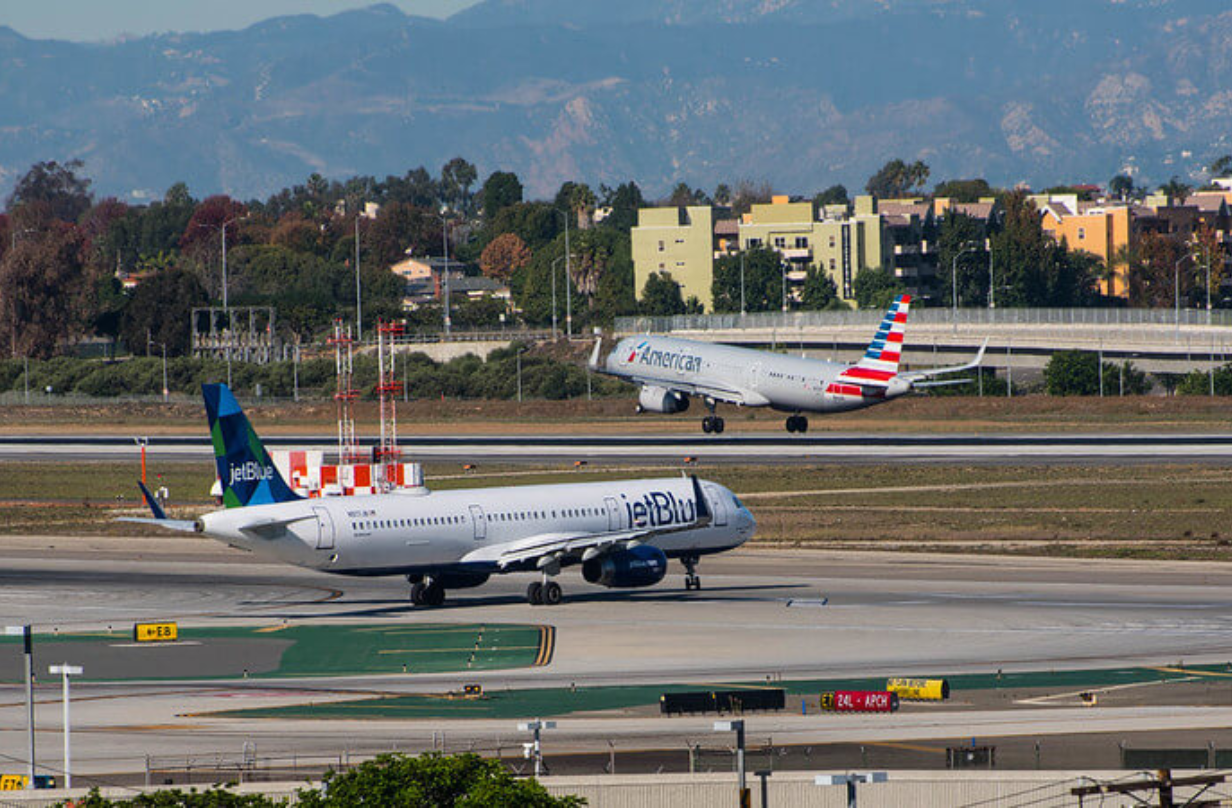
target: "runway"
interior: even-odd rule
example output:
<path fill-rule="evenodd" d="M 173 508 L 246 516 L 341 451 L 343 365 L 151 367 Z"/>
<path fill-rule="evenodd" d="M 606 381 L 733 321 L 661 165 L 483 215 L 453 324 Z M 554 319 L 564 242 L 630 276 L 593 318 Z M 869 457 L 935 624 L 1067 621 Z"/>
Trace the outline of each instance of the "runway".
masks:
<path fill-rule="evenodd" d="M 403 453 L 418 460 L 463 461 L 483 460 L 512 463 L 568 461 L 623 462 L 635 459 L 678 460 L 688 457 L 711 462 L 808 463 L 828 462 L 857 463 L 911 462 L 920 463 L 1094 462 L 1123 463 L 1162 461 L 1187 462 L 1232 462 L 1232 434 L 1154 433 L 1071 433 L 893 434 L 879 433 L 820 433 L 801 435 L 770 433 L 711 436 L 701 434 L 597 436 L 590 435 L 418 436 L 402 440 Z M 105 459 L 131 456 L 135 449 L 132 436 L 96 435 L 0 436 L 0 459 Z M 169 461 L 212 458 L 212 448 L 205 434 L 150 437 L 150 451 Z M 332 436 L 300 435 L 267 437 L 264 441 L 270 447 L 318 448 L 331 453 L 337 446 Z"/>
<path fill-rule="evenodd" d="M 81 772 L 141 771 L 148 753 L 163 758 L 237 754 L 246 741 L 271 754 L 333 755 L 391 748 L 430 748 L 440 736 L 486 748 L 519 740 L 512 720 L 248 720 L 207 715 L 221 710 L 337 700 L 358 695 L 442 692 L 473 679 L 489 689 L 676 682 L 710 683 L 820 677 L 958 674 L 1228 661 L 1232 654 L 1232 567 L 1197 563 L 1093 561 L 749 550 L 702 561 L 703 591 L 686 591 L 676 567 L 662 585 L 619 593 L 585 584 L 575 572 L 561 575 L 567 599 L 561 607 L 531 607 L 522 598 L 529 575 L 503 577 L 480 589 L 454 592 L 444 608 L 429 610 L 410 606 L 400 579 L 346 580 L 268 563 L 202 539 L 77 539 L 32 537 L 6 540 L 6 566 L 0 574 L 0 605 L 8 623 L 32 622 L 38 632 L 90 630 L 150 619 L 174 619 L 185 625 L 549 623 L 557 629 L 555 656 L 548 667 L 461 674 L 401 675 L 248 681 L 131 681 L 74 683 L 75 760 Z M 750 731 L 800 743 L 952 737 L 978 731 L 981 735 L 1232 727 L 1232 707 L 1141 705 L 1084 711 L 1080 708 L 969 705 L 955 712 L 910 709 L 889 722 L 874 716 L 748 715 Z M 610 741 L 627 749 L 679 742 L 709 732 L 709 720 L 597 714 L 561 717 L 552 738 L 556 749 L 600 750 Z M 7 683 L 0 692 L 0 755 L 19 760 L 24 756 L 24 717 L 20 686 Z M 58 750 L 59 684 L 44 680 L 38 691 L 41 748 Z"/>

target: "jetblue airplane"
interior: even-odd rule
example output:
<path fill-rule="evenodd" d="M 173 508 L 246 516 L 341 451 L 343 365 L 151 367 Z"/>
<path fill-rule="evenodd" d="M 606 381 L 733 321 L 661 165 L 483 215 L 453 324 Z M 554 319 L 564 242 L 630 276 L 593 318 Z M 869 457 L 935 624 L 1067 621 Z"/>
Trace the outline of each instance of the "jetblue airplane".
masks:
<path fill-rule="evenodd" d="M 920 387 L 969 382 L 965 379 L 928 382 L 931 377 L 973 369 L 981 363 L 987 341 L 971 363 L 901 373 L 898 369 L 911 296 L 901 294 L 889 308 L 864 356 L 853 365 L 678 338 L 646 335 L 621 339 L 602 363 L 600 359 L 601 340 L 597 341 L 589 362 L 590 369 L 640 384 L 638 412 L 675 413 L 687 411 L 691 396 L 700 396 L 711 413 L 702 420 L 703 432 L 723 433 L 725 420 L 715 414 L 718 401 L 747 407 L 768 407 L 791 414 L 786 420 L 786 431 L 804 433 L 809 424 L 802 412 L 827 413 L 854 410 L 889 401 Z"/>
<path fill-rule="evenodd" d="M 551 605 L 561 603 L 562 589 L 553 578 L 565 567 L 580 564 L 584 580 L 614 589 L 653 586 L 665 578 L 668 558 L 679 558 L 686 571 L 686 589 L 701 589 L 696 567 L 701 556 L 733 549 L 752 537 L 756 520 L 731 491 L 718 484 L 691 477 L 488 488 L 309 499 L 297 495 L 283 480 L 230 390 L 223 384 L 206 384 L 203 393 L 225 508 L 192 521 L 168 519 L 142 487 L 155 518 L 131 520 L 197 533 L 295 565 L 340 575 L 361 576 L 404 575 L 412 585 L 410 598 L 416 605 L 437 606 L 444 602 L 446 590 L 479 587 L 494 574 L 537 571 L 542 577 L 527 587 L 529 603 Z"/>

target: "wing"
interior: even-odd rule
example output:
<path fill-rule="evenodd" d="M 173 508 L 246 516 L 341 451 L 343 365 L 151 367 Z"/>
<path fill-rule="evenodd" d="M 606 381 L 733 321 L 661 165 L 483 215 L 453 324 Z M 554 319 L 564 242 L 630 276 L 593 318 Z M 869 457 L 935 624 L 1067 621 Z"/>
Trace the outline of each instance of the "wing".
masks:
<path fill-rule="evenodd" d="M 986 338 L 973 360 L 965 364 L 932 368 L 916 371 L 911 371 L 899 373 L 899 377 L 912 382 L 928 379 L 937 376 L 974 369 L 981 364 L 988 344 L 988 339 Z"/>
<path fill-rule="evenodd" d="M 627 548 L 653 540 L 655 537 L 707 526 L 713 517 L 696 477 L 691 477 L 697 509 L 697 517 L 688 523 L 656 528 L 632 529 L 595 533 L 556 533 L 535 535 L 510 542 L 488 545 L 472 552 L 460 559 L 463 564 L 495 564 L 501 571 L 532 562 L 541 569 L 568 559 L 586 561 L 609 552 Z"/>
<path fill-rule="evenodd" d="M 759 393 L 734 387 L 720 387 L 712 385 L 677 382 L 666 383 L 648 380 L 644 384 L 664 387 L 675 392 L 685 393 L 694 396 L 706 397 L 727 403 L 744 406 L 757 407 L 767 406 L 771 403 L 768 398 Z"/>

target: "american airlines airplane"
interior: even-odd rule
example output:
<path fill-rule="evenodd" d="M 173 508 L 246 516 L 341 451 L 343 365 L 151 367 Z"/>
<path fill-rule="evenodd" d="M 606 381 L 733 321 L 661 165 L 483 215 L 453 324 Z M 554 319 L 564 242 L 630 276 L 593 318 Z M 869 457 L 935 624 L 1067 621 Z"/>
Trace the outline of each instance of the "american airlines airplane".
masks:
<path fill-rule="evenodd" d="M 714 413 L 719 401 L 749 407 L 768 407 L 791 414 L 786 420 L 786 431 L 804 433 L 809 424 L 802 412 L 825 413 L 847 411 L 883 403 L 919 388 L 943 384 L 966 383 L 967 379 L 927 382 L 932 377 L 973 369 L 981 363 L 987 341 L 971 363 L 900 373 L 899 364 L 911 296 L 901 294 L 889 308 L 863 358 L 851 365 L 706 342 L 650 335 L 623 338 L 601 363 L 601 341 L 597 341 L 589 362 L 590 368 L 641 385 L 638 412 L 675 413 L 687 411 L 691 396 L 699 396 L 711 413 L 701 420 L 704 433 L 723 433 L 725 420 Z"/>
<path fill-rule="evenodd" d="M 584 580 L 614 589 L 652 586 L 665 578 L 668 558 L 679 558 L 686 571 L 686 589 L 701 589 L 696 567 L 701 556 L 737 548 L 754 534 L 755 519 L 731 491 L 718 484 L 689 477 L 506 487 L 305 499 L 293 492 L 282 478 L 227 385 L 206 384 L 203 393 L 225 508 L 194 520 L 170 520 L 142 487 L 154 513 L 153 519 L 128 519 L 197 533 L 295 565 L 340 575 L 361 576 L 404 575 L 412 585 L 410 598 L 416 605 L 437 606 L 444 602 L 446 590 L 479 587 L 495 573 L 538 572 L 541 578 L 528 586 L 527 599 L 533 605 L 561 603 L 563 590 L 553 578 L 565 567 L 580 564 Z"/>

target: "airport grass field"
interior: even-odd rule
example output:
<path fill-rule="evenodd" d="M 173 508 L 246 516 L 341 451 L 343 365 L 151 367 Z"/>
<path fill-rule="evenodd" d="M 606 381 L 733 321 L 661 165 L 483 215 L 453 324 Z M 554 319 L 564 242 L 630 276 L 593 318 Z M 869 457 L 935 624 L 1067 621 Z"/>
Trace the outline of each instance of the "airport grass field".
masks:
<path fill-rule="evenodd" d="M 746 502 L 759 522 L 755 544 L 819 548 L 946 552 L 987 552 L 1060 556 L 1232 560 L 1232 528 L 1221 533 L 1222 526 L 1232 524 L 1232 489 L 1227 471 L 1213 465 L 894 465 L 768 466 L 727 465 L 693 466 L 689 470 L 730 487 Z M 0 535 L 166 535 L 167 541 L 201 541 L 197 537 L 165 534 L 153 528 L 112 520 L 119 515 L 144 515 L 134 482 L 140 471 L 134 462 L 8 462 L 0 466 Z M 428 484 L 434 488 L 541 483 L 680 473 L 681 465 L 596 466 L 580 471 L 565 466 L 487 465 L 467 474 L 456 464 L 427 464 Z M 150 474 L 170 490 L 175 515 L 187 518 L 212 508 L 207 493 L 214 472 L 209 461 L 189 463 L 151 463 Z"/>

